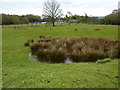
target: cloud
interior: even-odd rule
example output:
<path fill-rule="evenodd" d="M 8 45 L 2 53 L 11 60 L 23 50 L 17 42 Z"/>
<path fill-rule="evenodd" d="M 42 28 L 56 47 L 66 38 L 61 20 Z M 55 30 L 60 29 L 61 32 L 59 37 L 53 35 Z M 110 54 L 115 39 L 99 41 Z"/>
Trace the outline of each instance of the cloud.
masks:
<path fill-rule="evenodd" d="M 6 3 L 13 3 L 18 2 L 18 3 L 22 2 L 26 3 L 33 2 L 31 3 L 38 2 L 42 2 L 46 0 L 0 0 L 1 3 L 5 2 Z"/>
<path fill-rule="evenodd" d="M 59 3 L 64 4 L 72 4 L 72 2 L 67 1 L 69 2 L 64 1 Z"/>
<path fill-rule="evenodd" d="M 114 0 L 114 2 L 111 0 L 76 0 L 79 2 L 73 2 L 72 4 L 64 6 L 66 8 L 62 9 L 64 10 L 64 12 L 70 11 L 74 14 L 84 15 L 84 13 L 88 13 L 89 15 L 96 16 L 104 16 L 110 14 L 112 11 L 113 10 L 117 8 L 118 8 L 118 0 Z M 70 0 L 71 2 L 74 0 Z"/>
<path fill-rule="evenodd" d="M 114 9 L 118 8 L 118 0 L 56 0 L 60 3 L 63 10 L 64 15 L 65 14 L 69 11 L 73 13 L 74 14 L 84 15 L 84 13 L 88 13 L 89 15 L 98 16 L 98 15 L 101 16 L 101 15 L 103 16 L 111 13 Z M 45 0 L 0 0 L 0 13 L 18 14 L 33 14 L 42 15 L 43 11 L 42 8 L 43 10 L 43 2 L 45 2 Z"/>
<path fill-rule="evenodd" d="M 30 3 L 19 2 L 21 3 L 16 2 L 12 3 L 11 2 L 9 3 L 4 3 L 0 4 L 3 9 L 6 8 L 41 8 L 42 7 L 42 3 L 38 3 L 34 2 L 35 3 L 28 2 Z"/>

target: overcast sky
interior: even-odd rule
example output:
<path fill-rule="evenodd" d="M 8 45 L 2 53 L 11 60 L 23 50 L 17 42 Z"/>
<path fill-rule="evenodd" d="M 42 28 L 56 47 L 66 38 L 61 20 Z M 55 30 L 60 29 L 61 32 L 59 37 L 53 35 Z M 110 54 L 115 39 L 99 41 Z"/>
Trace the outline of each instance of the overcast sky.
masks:
<path fill-rule="evenodd" d="M 80 15 L 84 15 L 84 13 L 87 13 L 88 16 L 105 16 L 111 13 L 112 11 L 113 10 L 118 8 L 118 4 L 119 0 L 57 0 L 61 5 L 62 11 L 63 9 L 63 13 L 65 16 L 67 12 L 70 11 L 73 15 L 75 14 Z M 40 15 L 40 17 L 43 13 L 43 2 L 47 1 L 45 0 L 0 0 L 0 13 L 11 14 L 18 14 L 16 15 L 29 14 Z"/>

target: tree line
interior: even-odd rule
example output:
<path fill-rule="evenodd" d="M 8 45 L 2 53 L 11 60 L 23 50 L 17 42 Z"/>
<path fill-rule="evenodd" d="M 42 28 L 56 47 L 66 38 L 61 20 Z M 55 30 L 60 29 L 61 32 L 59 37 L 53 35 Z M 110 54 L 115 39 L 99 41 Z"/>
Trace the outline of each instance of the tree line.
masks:
<path fill-rule="evenodd" d="M 91 17 L 87 16 L 86 12 L 84 16 L 76 15 L 72 15 L 72 13 L 70 12 L 66 12 L 68 13 L 64 16 L 66 17 L 58 17 L 54 18 L 54 22 L 59 22 L 74 23 L 84 23 L 99 24 L 109 24 L 116 25 L 120 25 L 120 21 L 119 18 L 120 14 L 120 10 L 112 10 L 114 11 L 110 14 L 101 19 L 100 19 L 97 17 Z M 50 16 L 46 17 L 45 17 L 41 19 L 41 17 L 36 15 L 31 14 L 27 15 L 21 15 L 23 16 L 17 15 L 1 14 L 2 16 L 2 24 L 4 25 L 17 24 L 21 24 L 36 23 L 47 22 L 52 23 L 51 17 Z"/>
<path fill-rule="evenodd" d="M 51 18 L 52 19 L 49 15 L 49 17 L 45 17 L 41 19 L 41 17 L 40 16 L 32 15 L 33 14 L 27 15 L 21 15 L 23 16 L 16 15 L 2 14 L 1 13 L 2 17 L 2 24 L 4 25 L 17 24 L 21 24 L 36 23 L 47 22 L 52 23 L 52 22 Z M 54 22 L 59 22 L 74 23 L 95 23 L 99 21 L 100 20 L 96 17 L 81 16 L 79 15 L 72 15 L 70 16 L 66 14 L 66 16 L 64 17 L 58 17 L 54 18 Z"/>
<path fill-rule="evenodd" d="M 17 24 L 25 24 L 37 22 L 41 22 L 41 20 L 40 16 L 34 15 L 33 14 L 25 15 L 19 16 L 21 15 L 13 15 L 5 14 L 1 14 L 2 16 L 2 24 L 4 25 Z"/>
<path fill-rule="evenodd" d="M 120 14 L 120 9 L 116 9 L 112 11 L 112 13 L 106 16 L 105 17 L 105 18 L 101 20 L 101 23 L 106 24 L 119 25 L 120 25 L 120 18 L 119 20 Z"/>

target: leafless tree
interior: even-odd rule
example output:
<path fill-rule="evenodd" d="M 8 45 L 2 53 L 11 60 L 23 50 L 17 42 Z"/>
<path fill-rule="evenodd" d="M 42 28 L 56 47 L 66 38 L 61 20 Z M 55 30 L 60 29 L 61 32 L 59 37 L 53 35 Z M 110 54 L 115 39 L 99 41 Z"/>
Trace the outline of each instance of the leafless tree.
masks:
<path fill-rule="evenodd" d="M 51 17 L 51 21 L 54 27 L 56 25 L 54 24 L 55 22 L 55 18 L 59 17 L 60 15 L 61 17 L 62 12 L 61 14 L 62 10 L 60 7 L 60 4 L 55 0 L 46 0 L 48 1 L 44 2 L 44 9 L 43 7 L 44 11 L 44 16 L 47 17 Z"/>

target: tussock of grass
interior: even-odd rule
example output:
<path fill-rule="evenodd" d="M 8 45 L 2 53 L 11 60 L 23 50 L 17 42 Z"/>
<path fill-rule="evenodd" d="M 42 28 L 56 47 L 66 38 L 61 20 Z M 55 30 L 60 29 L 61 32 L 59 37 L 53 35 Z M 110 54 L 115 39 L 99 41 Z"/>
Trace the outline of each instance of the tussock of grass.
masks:
<path fill-rule="evenodd" d="M 109 58 L 106 58 L 102 60 L 97 60 L 96 63 L 106 63 L 111 61 L 113 59 Z"/>
<path fill-rule="evenodd" d="M 25 47 L 30 46 L 30 44 L 34 42 L 34 40 L 27 40 L 24 44 Z"/>
<path fill-rule="evenodd" d="M 105 39 L 101 38 L 90 38 L 86 37 L 82 38 L 57 38 L 41 36 L 40 35 L 39 40 L 38 40 L 32 44 L 30 46 L 31 51 L 33 55 L 35 55 L 41 59 L 49 61 L 49 60 L 55 62 L 63 62 L 67 57 L 71 57 L 72 58 L 74 62 L 94 62 L 98 60 L 98 59 L 111 58 L 119 58 L 119 52 L 120 48 L 118 44 L 120 44 L 120 41 L 110 40 Z"/>

